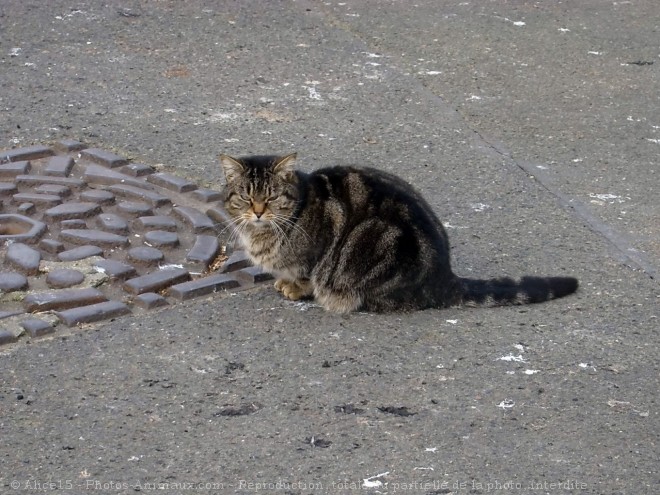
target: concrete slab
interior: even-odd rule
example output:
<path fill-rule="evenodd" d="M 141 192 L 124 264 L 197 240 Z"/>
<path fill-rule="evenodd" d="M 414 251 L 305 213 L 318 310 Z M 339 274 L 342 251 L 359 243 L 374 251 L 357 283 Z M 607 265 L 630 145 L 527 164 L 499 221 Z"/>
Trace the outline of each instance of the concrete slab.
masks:
<path fill-rule="evenodd" d="M 653 493 L 658 483 L 657 339 L 657 193 L 657 80 L 656 5 L 650 0 L 604 4 L 593 0 L 568 5 L 522 2 L 210 2 L 80 3 L 74 10 L 63 0 L 36 5 L 7 0 L 0 5 L 3 27 L 0 128 L 5 149 L 75 138 L 214 190 L 222 180 L 217 154 L 298 152 L 304 169 L 336 163 L 369 164 L 401 175 L 420 189 L 449 228 L 457 273 L 464 275 L 573 274 L 582 281 L 575 297 L 524 308 L 456 309 L 400 315 L 332 315 L 311 304 L 285 302 L 270 288 L 223 298 L 214 294 L 149 312 L 150 318 L 121 317 L 88 330 L 3 346 L 0 353 L 3 455 L 0 485 L 31 490 L 38 481 L 71 480 L 76 489 L 145 490 L 153 483 L 173 494 L 196 482 L 212 493 L 290 492 L 295 493 L 487 493 L 497 490 L 554 493 Z"/>

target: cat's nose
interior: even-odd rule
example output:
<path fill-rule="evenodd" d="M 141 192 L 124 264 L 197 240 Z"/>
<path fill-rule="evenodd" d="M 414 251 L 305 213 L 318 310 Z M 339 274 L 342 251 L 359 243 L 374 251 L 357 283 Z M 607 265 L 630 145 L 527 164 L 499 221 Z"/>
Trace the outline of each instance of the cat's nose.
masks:
<path fill-rule="evenodd" d="M 253 202 L 252 207 L 252 211 L 259 220 L 265 211 L 265 203 L 261 202 Z"/>

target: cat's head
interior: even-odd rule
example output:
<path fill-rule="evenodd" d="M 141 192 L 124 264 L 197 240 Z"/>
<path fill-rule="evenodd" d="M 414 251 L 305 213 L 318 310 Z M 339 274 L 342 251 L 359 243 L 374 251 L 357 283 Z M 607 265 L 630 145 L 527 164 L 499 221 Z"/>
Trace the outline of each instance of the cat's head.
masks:
<path fill-rule="evenodd" d="M 298 201 L 298 179 L 292 168 L 297 155 L 293 153 L 285 156 L 252 156 L 235 158 L 225 155 L 220 155 L 220 161 L 226 177 L 226 185 L 224 199 L 224 205 L 226 210 L 236 222 L 243 221 L 255 227 L 265 227 L 270 226 L 272 222 L 284 222 L 294 214 Z"/>

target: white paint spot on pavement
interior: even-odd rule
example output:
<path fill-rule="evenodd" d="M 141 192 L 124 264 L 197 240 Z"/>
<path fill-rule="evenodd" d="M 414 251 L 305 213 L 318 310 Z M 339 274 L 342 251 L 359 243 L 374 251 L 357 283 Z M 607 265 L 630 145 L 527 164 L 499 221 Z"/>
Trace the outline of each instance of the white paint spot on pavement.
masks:
<path fill-rule="evenodd" d="M 480 212 L 485 211 L 485 210 L 490 208 L 490 206 L 486 204 L 480 203 L 474 203 L 476 204 L 471 204 L 472 209 L 477 212 Z"/>
<path fill-rule="evenodd" d="M 496 406 L 499 408 L 506 409 L 514 407 L 515 403 L 513 400 L 509 399 L 506 399 L 502 401 Z"/>
<path fill-rule="evenodd" d="M 520 355 L 516 356 L 511 353 L 509 355 L 498 358 L 500 360 L 510 362 L 514 362 L 527 363 L 527 361 Z"/>
<path fill-rule="evenodd" d="M 363 487 L 366 488 L 377 488 L 383 486 L 383 483 L 379 480 L 376 478 L 380 478 L 385 476 L 389 474 L 389 472 L 384 472 L 368 478 L 363 479 Z"/>
<path fill-rule="evenodd" d="M 589 196 L 593 199 L 592 203 L 601 204 L 605 202 L 612 204 L 616 202 L 617 203 L 621 203 L 625 202 L 625 199 L 617 195 L 609 193 L 590 193 Z"/>
<path fill-rule="evenodd" d="M 233 112 L 214 112 L 209 115 L 208 120 L 212 123 L 230 120 L 234 120 L 238 118 L 238 114 Z"/>

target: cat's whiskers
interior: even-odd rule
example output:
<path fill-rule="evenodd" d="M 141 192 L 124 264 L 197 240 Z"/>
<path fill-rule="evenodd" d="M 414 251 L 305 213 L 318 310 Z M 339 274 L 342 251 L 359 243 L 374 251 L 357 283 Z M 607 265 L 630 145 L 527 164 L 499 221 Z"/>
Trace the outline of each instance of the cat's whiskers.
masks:
<path fill-rule="evenodd" d="M 279 224 L 281 223 L 285 228 L 303 235 L 307 240 L 311 240 L 311 238 L 307 232 L 294 221 L 289 217 L 284 215 L 278 214 L 274 214 L 274 219 L 273 221 Z"/>
<path fill-rule="evenodd" d="M 242 237 L 246 230 L 250 221 L 242 216 L 240 216 L 231 220 L 228 224 L 226 228 L 231 228 L 231 232 L 228 240 L 228 244 L 234 243 L 237 239 Z"/>

